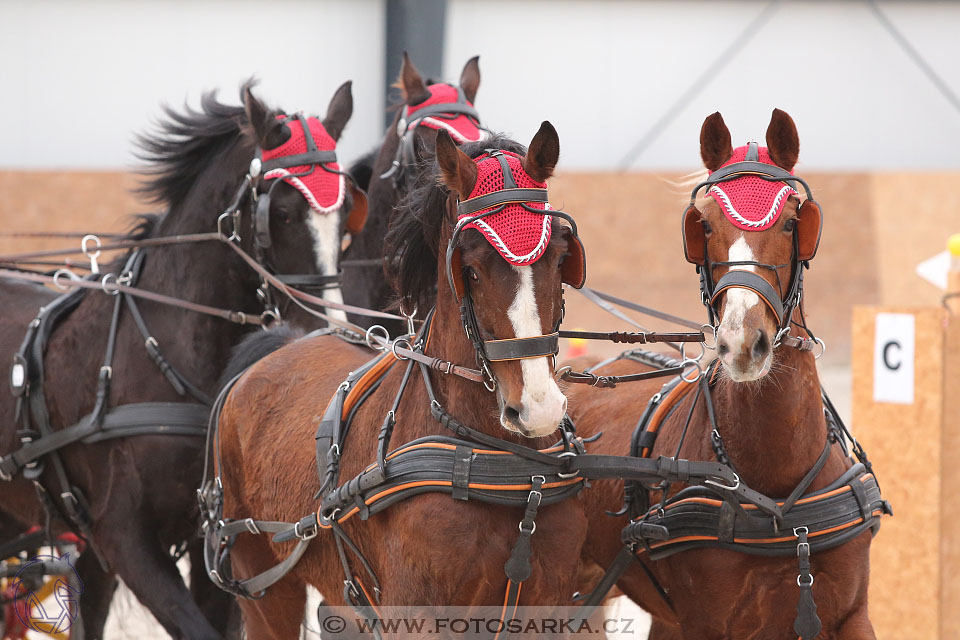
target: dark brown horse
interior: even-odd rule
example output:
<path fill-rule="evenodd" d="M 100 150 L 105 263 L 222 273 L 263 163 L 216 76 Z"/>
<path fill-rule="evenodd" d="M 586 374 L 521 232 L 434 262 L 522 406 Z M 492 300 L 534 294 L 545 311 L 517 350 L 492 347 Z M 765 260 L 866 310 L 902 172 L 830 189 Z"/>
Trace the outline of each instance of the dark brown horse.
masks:
<path fill-rule="evenodd" d="M 794 347 L 806 343 L 779 331 L 784 323 L 762 297 L 748 288 L 730 287 L 716 294 L 718 367 L 712 387 L 712 403 L 719 439 L 742 483 L 769 496 L 787 497 L 823 453 L 828 433 L 813 352 Z M 655 617 L 651 638 L 720 639 L 798 638 L 794 626 L 799 595 L 797 554 L 790 549 L 785 557 L 766 557 L 717 548 L 693 548 L 652 562 L 641 546 L 637 559 L 616 586 Z M 698 202 L 685 218 L 687 258 L 701 265 L 715 284 L 733 269 L 760 275 L 787 303 L 791 274 L 811 258 L 819 235 L 819 210 L 803 205 L 793 192 L 779 216 L 754 224 L 770 226 L 757 232 L 735 225 L 713 197 Z M 870 531 L 834 548 L 812 554 L 813 594 L 823 626 L 820 638 L 866 639 L 875 637 L 867 613 Z M 605 390 L 580 387 L 570 392 L 571 413 L 581 434 L 604 433 L 591 453 L 623 454 L 651 397 L 661 390 L 661 382 L 654 380 Z M 704 397 L 692 389 L 678 400 L 664 400 L 660 414 L 663 418 L 649 456 L 663 455 L 702 461 L 715 461 L 718 451 Z M 628 516 L 610 517 L 605 512 L 619 512 L 624 501 L 624 482 L 604 480 L 580 495 L 590 523 L 584 557 L 606 568 L 622 549 L 621 532 L 628 523 Z M 790 172 L 797 161 L 799 145 L 796 128 L 790 116 L 775 109 L 765 137 L 770 163 Z M 707 169 L 716 173 L 734 154 L 728 130 L 718 113 L 707 118 L 701 132 L 701 154 Z M 842 475 L 852 463 L 836 444 L 809 490 L 821 489 Z M 643 369 L 636 361 L 624 358 L 600 368 L 599 374 L 618 375 Z M 642 500 L 656 509 L 661 493 L 651 490 Z M 801 309 L 795 308 L 790 316 L 794 327 L 803 327 Z M 791 543 L 798 545 L 792 531 L 781 532 Z"/>
<path fill-rule="evenodd" d="M 169 550 L 195 538 L 197 523 L 196 487 L 202 471 L 202 437 L 153 434 L 72 445 L 58 452 L 67 478 L 87 499 L 92 544 L 101 555 L 108 571 L 103 572 L 92 549 L 82 555 L 77 566 L 86 587 L 80 602 L 87 638 L 100 638 L 118 575 L 173 638 L 216 638 L 222 634 L 206 620 L 182 580 Z M 159 135 L 142 140 L 145 156 L 151 163 L 146 193 L 167 206 L 166 215 L 147 218 L 130 238 L 141 239 L 217 231 L 220 214 L 227 208 L 258 150 L 276 149 L 291 137 L 291 124 L 260 103 L 246 87 L 243 92 L 244 106 L 226 106 L 207 93 L 198 112 L 169 113 Z M 94 408 L 115 298 L 91 291 L 55 327 L 47 344 L 42 385 L 54 431 L 79 422 Z M 259 316 L 265 307 L 259 294 L 262 281 L 223 241 L 146 248 L 138 287 L 187 300 Z M 283 181 L 274 188 L 258 232 L 268 232 L 271 245 L 258 248 L 263 264 L 279 274 L 319 275 L 336 273 L 340 239 L 353 203 L 349 190 L 339 209 L 324 217 L 316 213 L 296 189 Z M 193 396 L 215 395 L 218 379 L 232 348 L 254 327 L 143 300 L 137 304 L 153 339 L 149 341 L 197 392 Z M 108 397 L 109 407 L 148 402 L 184 403 L 194 400 L 175 390 L 144 345 L 143 335 L 124 306 L 120 315 Z M 0 351 L 10 357 L 23 341 L 27 327 L 42 305 L 49 305 L 57 293 L 45 287 L 4 280 L 0 282 Z M 45 515 L 33 482 L 18 472 L 10 482 L 0 481 L 0 509 L 23 525 L 43 524 Z M 0 457 L 21 446 L 14 397 L 0 392 Z M 350 82 L 336 92 L 322 126 L 336 140 L 352 113 Z M 255 254 L 255 207 L 248 192 L 241 194 L 237 227 L 241 249 Z M 46 468 L 36 481 L 47 489 L 55 511 L 62 511 L 61 490 L 51 457 L 40 460 Z M 210 591 L 197 555 L 193 589 Z M 107 268 L 117 275 L 123 269 L 125 257 Z M 264 191 L 273 183 L 262 180 L 259 188 Z"/>
<path fill-rule="evenodd" d="M 327 336 L 302 339 L 257 362 L 240 378 L 225 401 L 219 424 L 224 520 L 242 523 L 246 517 L 291 523 L 317 511 L 318 470 L 314 442 L 319 417 L 347 374 L 371 359 L 370 350 Z M 500 606 L 504 601 L 504 569 L 524 510 L 471 501 L 453 501 L 447 494 L 427 493 L 396 503 L 366 520 L 348 518 L 339 525 L 365 555 L 382 588 L 381 605 L 421 605 Z M 431 394 L 423 380 L 430 379 L 437 406 L 485 436 L 513 443 L 543 444 L 564 416 L 566 401 L 556 385 L 549 357 L 492 362 L 494 394 L 480 384 L 436 371 L 411 378 L 394 412 L 389 414 L 403 379 L 403 367 L 393 367 L 381 379 L 379 386 L 353 413 L 342 451 L 341 478 L 352 478 L 378 457 L 378 438 L 385 416 L 396 415 L 391 442 L 402 443 L 446 432 L 431 412 Z M 522 153 L 520 145 L 497 137 L 458 148 L 444 131 L 436 139 L 437 167 L 427 166 L 397 213 L 386 259 L 397 268 L 399 294 L 410 304 L 437 299 L 425 352 L 458 365 L 473 366 L 478 353 L 463 329 L 459 303 L 445 272 L 445 252 L 457 222 L 458 200 L 468 199 L 477 181 L 479 159 L 490 148 Z M 560 262 L 574 249 L 570 230 L 553 217 L 551 238 L 541 257 L 529 267 L 509 264 L 478 231 L 467 228 L 451 251 L 460 258 L 451 271 L 457 287 L 468 287 L 482 339 L 530 338 L 551 332 L 561 318 L 561 282 L 570 280 Z M 241 600 L 246 631 L 250 639 L 297 637 L 304 609 L 306 584 L 315 586 L 333 605 L 344 603 L 344 575 L 332 530 L 321 529 L 297 564 L 261 598 Z M 520 594 L 521 604 L 565 605 L 575 587 L 579 552 L 586 526 L 578 501 L 568 499 L 541 509 L 532 540 L 532 573 Z M 238 535 L 230 557 L 233 578 L 245 580 L 278 564 L 290 553 L 292 543 L 272 544 L 268 535 Z M 560 150 L 555 130 L 545 122 L 522 160 L 523 171 L 536 182 L 551 176 Z"/>
<path fill-rule="evenodd" d="M 366 225 L 361 233 L 353 235 L 344 255 L 343 295 L 346 303 L 374 310 L 386 310 L 396 303 L 396 295 L 388 279 L 384 277 L 382 259 L 384 248 L 383 243 L 398 203 L 411 186 L 416 175 L 418 163 L 433 153 L 438 128 L 446 125 L 457 143 L 478 139 L 477 119 L 465 113 L 449 111 L 442 117 L 438 114 L 424 126 L 413 124 L 422 120 L 420 105 L 433 104 L 442 112 L 456 106 L 473 106 L 480 81 L 478 57 L 471 58 L 464 66 L 458 88 L 467 105 L 456 105 L 453 99 L 437 94 L 437 89 L 451 86 L 424 80 L 405 53 L 397 86 L 402 90 L 403 101 L 385 135 L 381 146 L 357 162 L 351 169 L 368 193 L 369 211 Z M 393 335 L 400 335 L 405 328 L 399 322 L 377 321 Z M 371 324 L 370 318 L 351 315 L 350 320 L 365 327 Z M 397 128 L 406 111 L 410 111 L 407 126 Z M 350 265 L 351 261 L 361 261 L 355 266 Z"/>

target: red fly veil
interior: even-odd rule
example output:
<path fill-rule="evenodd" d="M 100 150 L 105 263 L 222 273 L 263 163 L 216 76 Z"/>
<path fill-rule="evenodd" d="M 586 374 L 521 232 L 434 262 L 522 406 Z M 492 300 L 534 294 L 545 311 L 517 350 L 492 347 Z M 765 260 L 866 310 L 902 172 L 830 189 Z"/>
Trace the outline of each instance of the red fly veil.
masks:
<path fill-rule="evenodd" d="M 483 138 L 483 134 L 475 119 L 466 114 L 450 114 L 454 117 L 428 116 L 418 120 L 417 112 L 427 107 L 448 104 L 456 104 L 460 96 L 457 88 L 448 84 L 434 84 L 427 87 L 431 95 L 428 99 L 416 105 L 407 106 L 406 112 L 407 130 L 413 129 L 417 124 L 437 130 L 446 129 L 456 143 L 461 144 L 465 142 L 477 141 Z M 464 98 L 464 102 L 471 107 L 474 105 Z"/>
<path fill-rule="evenodd" d="M 552 216 L 528 212 L 520 203 L 508 203 L 501 211 L 466 224 L 464 228 L 473 228 L 481 232 L 502 257 L 512 264 L 523 266 L 533 264 L 542 256 L 551 238 L 552 226 Z M 485 153 L 476 159 L 478 174 L 476 185 L 468 198 L 472 199 L 504 189 L 505 183 L 502 167 L 497 158 Z M 529 188 L 546 189 L 546 183 L 535 181 L 524 171 L 520 157 L 504 150 L 503 154 L 518 188 Z M 524 203 L 531 209 L 547 210 L 549 205 L 542 203 Z M 494 206 L 468 215 L 460 215 L 459 219 L 469 218 L 494 208 Z"/>
<path fill-rule="evenodd" d="M 797 195 L 797 191 L 786 183 L 770 181 L 757 176 L 748 175 L 715 184 L 708 190 L 707 195 L 715 199 L 728 219 L 736 226 L 745 230 L 760 231 L 770 228 L 778 219 L 789 196 Z M 745 160 L 749 145 L 745 145 L 734 150 L 733 155 L 721 168 Z M 765 147 L 759 147 L 758 162 L 775 165 Z"/>
<path fill-rule="evenodd" d="M 340 165 L 336 162 L 328 162 L 321 165 L 304 165 L 274 169 L 267 172 L 263 176 L 265 180 L 281 178 L 294 187 L 304 196 L 312 209 L 319 213 L 325 214 L 337 211 L 343 203 L 345 194 L 345 181 L 344 176 L 333 171 L 340 171 Z M 261 151 L 263 162 L 273 159 L 293 156 L 308 152 L 308 145 L 300 119 L 293 117 L 286 122 L 291 132 L 291 136 L 285 143 L 273 149 Z M 317 149 L 321 151 L 335 151 L 336 143 L 316 117 L 306 118 L 309 130 Z M 277 119 L 287 119 L 286 115 L 278 115 Z"/>

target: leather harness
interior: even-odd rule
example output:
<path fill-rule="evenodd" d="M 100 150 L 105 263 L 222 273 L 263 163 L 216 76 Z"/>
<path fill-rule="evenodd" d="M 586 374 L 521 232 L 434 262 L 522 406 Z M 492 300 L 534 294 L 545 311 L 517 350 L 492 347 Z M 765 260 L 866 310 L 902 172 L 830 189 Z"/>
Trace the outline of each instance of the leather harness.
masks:
<path fill-rule="evenodd" d="M 893 514 L 889 503 L 883 499 L 871 464 L 865 452 L 846 427 L 828 397 L 822 392 L 827 431 L 825 446 L 815 463 L 787 498 L 774 500 L 749 489 L 751 500 L 737 499 L 732 490 L 746 488 L 737 474 L 734 485 L 712 481 L 692 482 L 671 497 L 669 481 L 651 485 L 642 480 L 626 480 L 624 506 L 618 515 L 629 514 L 632 518 L 620 535 L 625 546 L 593 592 L 586 597 L 584 607 L 588 612 L 601 603 L 609 589 L 642 553 L 654 561 L 693 548 L 721 548 L 750 554 L 780 557 L 797 555 L 799 566 L 798 585 L 800 592 L 795 630 L 802 640 L 814 639 L 821 629 L 811 591 L 810 554 L 840 546 L 869 529 L 876 534 L 882 516 Z M 711 444 L 718 462 L 733 470 L 712 410 L 711 385 L 719 361 L 715 361 L 698 383 L 673 377 L 648 403 L 631 437 L 631 456 L 650 457 L 660 426 L 690 393 L 696 393 L 685 422 L 688 426 L 697 403 L 702 396 L 712 425 Z M 852 442 L 856 463 L 826 487 L 810 494 L 806 491 L 822 470 L 834 445 L 840 445 L 848 458 L 847 442 Z M 620 355 L 660 368 L 674 364 L 662 355 L 637 350 Z M 669 606 L 670 599 L 651 572 L 642 566 Z M 660 504 L 650 506 L 649 492 L 660 492 Z M 686 433 L 685 425 L 679 451 Z"/>
<path fill-rule="evenodd" d="M 279 321 L 279 313 L 270 298 L 270 280 L 292 286 L 325 286 L 338 283 L 340 278 L 309 274 L 271 274 L 260 267 L 261 285 L 257 292 L 266 309 L 261 316 L 217 309 L 144 291 L 136 288 L 146 257 L 141 247 L 156 244 L 177 244 L 179 238 L 136 241 L 121 273 L 109 287 L 106 275 L 97 285 L 97 272 L 69 285 L 79 285 L 41 308 L 30 324 L 10 369 L 11 391 L 17 397 L 15 410 L 20 448 L 0 458 L 0 481 L 11 481 L 19 472 L 34 483 L 38 496 L 48 515 L 56 513 L 86 539 L 105 571 L 108 565 L 91 537 L 92 520 L 88 502 L 82 491 L 70 481 L 59 453 L 60 448 L 80 442 L 87 444 L 122 437 L 163 434 L 202 437 L 206 434 L 212 399 L 192 383 L 165 359 L 157 340 L 147 326 L 136 300 L 142 297 L 221 317 L 242 324 L 264 324 L 267 316 Z M 99 371 L 95 405 L 92 412 L 73 425 L 55 430 L 51 424 L 44 391 L 44 358 L 47 342 L 58 324 L 79 305 L 87 289 L 100 288 L 115 298 L 103 363 Z M 179 395 L 196 401 L 181 403 L 159 402 L 109 406 L 113 359 L 120 318 L 125 306 L 144 340 L 144 347 L 169 384 Z M 256 181 L 262 168 L 270 169 L 312 164 L 310 171 L 336 159 L 333 151 L 318 151 L 311 135 L 307 135 L 309 151 L 304 154 L 273 159 L 261 165 L 259 150 L 230 204 L 218 220 L 218 232 L 209 238 L 203 233 L 189 240 L 228 239 L 224 232 L 225 219 L 232 218 L 233 230 L 229 239 L 236 239 L 243 196 L 249 191 L 254 210 L 255 262 L 232 243 L 228 242 L 244 259 L 262 266 L 265 259 L 264 249 L 269 246 L 269 191 L 257 200 Z M 50 490 L 41 483 L 45 456 L 53 465 L 63 510 L 50 498 Z M 297 114 L 305 130 L 309 132 L 302 114 Z M 23 279 L 33 275 L 46 281 L 49 277 L 25 273 Z"/>

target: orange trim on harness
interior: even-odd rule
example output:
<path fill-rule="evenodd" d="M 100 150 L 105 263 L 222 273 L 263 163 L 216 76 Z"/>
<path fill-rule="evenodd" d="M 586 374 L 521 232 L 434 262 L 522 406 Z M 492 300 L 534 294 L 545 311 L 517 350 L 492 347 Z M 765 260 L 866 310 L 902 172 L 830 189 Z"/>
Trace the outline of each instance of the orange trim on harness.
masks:
<path fill-rule="evenodd" d="M 350 413 L 355 404 L 359 401 L 368 390 L 387 373 L 394 363 L 398 361 L 396 357 L 391 353 L 387 353 L 356 382 L 345 398 L 341 419 L 345 420 Z"/>
<path fill-rule="evenodd" d="M 673 408 L 677 404 L 693 389 L 695 383 L 685 381 L 681 379 L 680 384 L 673 388 L 663 400 L 659 407 L 655 410 L 648 423 L 645 432 L 651 432 L 656 433 L 665 417 Z M 645 458 L 649 456 L 651 452 L 651 448 L 644 448 L 641 452 L 641 457 Z"/>
<path fill-rule="evenodd" d="M 690 541 L 719 541 L 718 536 L 685 536 L 673 540 L 652 544 L 648 547 L 652 550 L 678 543 Z M 785 537 L 761 539 L 756 539 L 734 538 L 733 542 L 740 544 L 762 544 L 793 541 L 797 538 L 791 535 Z M 865 520 L 859 516 L 856 520 L 819 531 L 809 533 L 809 537 L 813 537 L 835 532 L 861 524 Z M 882 510 L 878 509 L 871 512 L 871 515 L 875 517 L 882 517 L 884 514 Z M 638 549 L 638 553 L 644 552 L 646 548 Z"/>

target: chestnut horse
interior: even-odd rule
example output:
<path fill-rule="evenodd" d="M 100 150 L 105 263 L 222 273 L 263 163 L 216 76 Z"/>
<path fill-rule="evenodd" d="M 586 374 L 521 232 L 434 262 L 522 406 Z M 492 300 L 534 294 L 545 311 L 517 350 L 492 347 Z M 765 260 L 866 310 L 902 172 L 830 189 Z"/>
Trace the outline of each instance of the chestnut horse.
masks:
<path fill-rule="evenodd" d="M 46 343 L 43 378 L 32 378 L 28 397 L 33 401 L 42 387 L 54 433 L 83 421 L 94 409 L 112 315 L 116 318 L 115 355 L 104 408 L 141 403 L 170 403 L 169 407 L 196 408 L 195 434 L 155 433 L 72 444 L 21 470 L 15 470 L 9 483 L 0 479 L 0 508 L 19 525 L 3 522 L 3 530 L 45 522 L 37 486 L 46 487 L 54 514 L 65 512 L 57 469 L 61 465 L 75 493 L 86 497 L 90 544 L 77 563 L 85 588 L 80 604 L 86 638 L 100 638 L 118 575 L 174 638 L 220 638 L 226 621 L 208 622 L 182 580 L 170 550 L 196 538 L 197 518 L 196 486 L 200 477 L 207 406 L 232 348 L 256 326 L 236 323 L 147 300 L 136 303 L 143 316 L 135 322 L 120 298 L 91 292 L 81 296 L 74 310 L 60 319 Z M 201 111 L 169 112 L 160 134 L 141 140 L 152 178 L 143 191 L 168 207 L 165 215 L 147 218 L 129 240 L 154 239 L 218 231 L 218 219 L 237 195 L 236 242 L 278 275 L 292 274 L 301 281 L 336 273 L 341 236 L 354 202 L 347 180 L 343 200 L 326 215 L 314 210 L 300 192 L 284 180 L 259 180 L 259 190 L 274 186 L 269 203 L 255 221 L 256 207 L 248 188 L 237 191 L 258 151 L 279 149 L 291 136 L 292 123 L 258 101 L 246 86 L 241 107 L 221 104 L 212 93 L 204 95 Z M 185 300 L 243 312 L 255 319 L 265 308 L 261 278 L 224 242 L 211 241 L 144 248 L 143 268 L 136 286 Z M 49 288 L 0 279 L 0 351 L 6 359 L 15 353 L 37 311 L 58 296 Z M 18 449 L 26 436 L 16 412 L 16 397 L 0 392 L 0 459 Z M 333 141 L 338 139 L 353 110 L 350 82 L 336 91 L 322 125 Z M 202 557 L 196 554 L 191 588 L 221 596 L 204 577 Z M 127 257 L 104 268 L 120 275 Z M 154 414 L 154 424 L 169 425 L 168 415 Z M 145 346 L 140 321 L 152 332 Z M 103 570 L 94 550 L 102 554 Z"/>
<path fill-rule="evenodd" d="M 853 464 L 840 445 L 827 445 L 828 431 L 812 346 L 812 333 L 807 332 L 799 305 L 799 289 L 788 291 L 814 254 L 819 239 L 820 213 L 813 200 L 801 203 L 797 193 L 782 181 L 798 160 L 799 141 L 794 122 L 785 112 L 775 109 L 766 134 L 766 149 L 749 146 L 733 150 L 729 131 L 718 112 L 705 119 L 700 136 L 702 160 L 712 175 L 730 162 L 748 159 L 784 169 L 776 182 L 722 182 L 716 196 L 701 200 L 684 215 L 686 257 L 704 271 L 706 300 L 715 318 L 719 366 L 711 369 L 708 402 L 694 383 L 680 400 L 664 392 L 655 440 L 640 441 L 646 455 L 724 462 L 735 470 L 743 484 L 770 497 L 790 495 L 823 454 L 826 461 L 809 486 L 809 491 L 820 490 L 845 473 Z M 615 585 L 655 617 L 650 638 L 724 639 L 815 637 L 817 624 L 801 633 L 793 628 L 802 584 L 810 584 L 822 623 L 820 638 L 874 639 L 867 607 L 871 531 L 865 531 L 837 547 L 812 554 L 812 575 L 798 570 L 799 539 L 786 529 L 786 553 L 774 558 L 718 548 L 693 548 L 653 561 L 648 557 L 658 544 L 638 545 L 636 559 Z M 582 436 L 601 431 L 604 435 L 590 453 L 622 454 L 651 398 L 661 390 L 661 382 L 648 381 L 605 390 L 581 386 L 569 393 L 571 414 Z M 607 568 L 624 548 L 620 535 L 630 518 L 620 510 L 624 502 L 624 481 L 600 480 L 580 496 L 590 523 L 584 558 Z M 660 504 L 661 492 L 641 490 L 635 483 L 634 516 Z M 597 373 L 614 376 L 636 371 L 640 365 L 628 356 L 599 367 Z M 754 195 L 761 199 L 766 216 L 748 219 L 735 210 Z M 766 300 L 780 297 L 784 318 Z M 750 191 L 759 185 L 774 192 L 758 196 Z M 793 336 L 783 329 L 792 326 L 809 335 Z M 810 549 L 819 538 L 811 526 Z M 682 485 L 666 489 L 673 496 Z M 784 206 L 776 200 L 790 195 Z M 734 287 L 725 284 L 740 278 Z"/>
<path fill-rule="evenodd" d="M 398 203 L 410 188 L 417 173 L 417 165 L 425 157 L 433 154 L 437 131 L 441 128 L 446 129 L 457 143 L 480 140 L 485 135 L 473 106 L 480 81 L 478 57 L 471 58 L 463 68 L 458 86 L 424 80 L 405 52 L 397 85 L 402 91 L 403 101 L 385 135 L 381 146 L 356 162 L 350 170 L 368 194 L 369 210 L 366 224 L 362 232 L 352 235 L 344 253 L 343 293 L 346 303 L 374 310 L 388 310 L 396 301 L 396 295 L 390 282 L 384 275 L 383 255 L 385 238 Z M 392 335 L 400 335 L 405 329 L 401 323 L 394 321 L 377 321 Z M 350 321 L 368 328 L 372 322 L 369 317 L 349 314 Z"/>
<path fill-rule="evenodd" d="M 575 233 L 553 214 L 545 227 L 542 204 L 537 219 L 547 241 L 535 263 L 521 266 L 512 263 L 458 214 L 478 184 L 478 171 L 499 156 L 517 174 L 541 184 L 553 173 L 560 147 L 554 128 L 544 122 L 524 157 L 521 145 L 497 137 L 458 148 L 444 130 L 436 138 L 436 166 L 423 166 L 414 188 L 400 206 L 388 244 L 387 262 L 396 266 L 399 293 L 408 304 L 437 299 L 425 350 L 446 361 L 405 381 L 404 367 L 392 367 L 352 413 L 343 446 L 317 446 L 317 455 L 340 460 L 341 478 L 353 478 L 378 458 L 378 440 L 385 418 L 394 418 L 392 441 L 404 444 L 422 437 L 443 437 L 442 425 L 469 425 L 472 441 L 501 443 L 504 450 L 528 449 L 518 443 L 546 444 L 563 420 L 567 401 L 555 383 L 550 349 L 519 361 L 509 358 L 489 362 L 475 341 L 534 344 L 556 329 L 562 314 L 562 282 L 583 285 L 583 252 Z M 341 538 L 351 538 L 379 581 L 379 605 L 501 606 L 505 601 L 504 568 L 518 535 L 523 509 L 495 506 L 472 499 L 463 503 L 438 493 L 425 493 L 396 503 L 366 520 L 348 517 L 355 509 L 322 513 L 319 530 L 297 562 L 258 599 L 241 599 L 247 638 L 297 638 L 305 604 L 305 585 L 312 585 L 334 605 L 349 602 L 344 594 L 344 567 L 337 553 Z M 289 528 L 303 541 L 310 539 L 300 517 L 317 512 L 318 468 L 314 434 L 325 403 L 337 393 L 343 379 L 370 360 L 371 351 L 331 336 L 307 337 L 265 356 L 240 377 L 223 403 L 218 432 L 223 498 L 222 520 L 208 522 L 209 528 L 238 525 L 243 534 L 216 546 L 217 554 L 230 547 L 229 584 L 264 574 L 291 554 L 291 543 L 275 544 L 255 524 L 299 523 Z M 519 595 L 519 603 L 544 605 L 566 604 L 576 585 L 580 548 L 587 529 L 579 502 L 568 498 L 549 505 L 544 484 L 544 504 L 536 518 L 536 534 L 520 525 L 530 543 L 531 573 Z M 475 332 L 465 335 L 459 297 L 472 301 Z M 465 380 L 454 374 L 479 361 L 490 375 Z M 528 476 L 523 501 L 539 495 Z M 371 603 L 376 600 L 372 586 L 362 588 Z M 349 598 L 357 585 L 348 574 Z M 476 381 L 485 380 L 493 394 Z M 537 189 L 523 189 L 525 198 Z M 412 337 L 406 344 L 423 344 Z"/>

